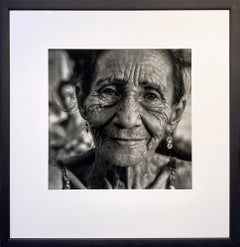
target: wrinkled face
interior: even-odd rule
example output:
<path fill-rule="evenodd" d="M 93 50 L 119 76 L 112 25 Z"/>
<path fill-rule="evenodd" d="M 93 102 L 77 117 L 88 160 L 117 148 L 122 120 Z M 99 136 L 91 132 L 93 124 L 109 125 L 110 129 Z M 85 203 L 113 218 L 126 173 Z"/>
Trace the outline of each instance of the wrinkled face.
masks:
<path fill-rule="evenodd" d="M 106 160 L 113 164 L 120 166 L 133 166 L 150 159 L 164 135 L 168 121 L 172 113 L 173 89 L 172 67 L 170 63 L 169 59 L 164 51 L 148 50 L 114 50 L 104 53 L 98 60 L 96 66 L 95 76 L 91 86 L 90 93 L 84 102 L 83 107 L 91 127 L 95 142 L 97 153 Z"/>

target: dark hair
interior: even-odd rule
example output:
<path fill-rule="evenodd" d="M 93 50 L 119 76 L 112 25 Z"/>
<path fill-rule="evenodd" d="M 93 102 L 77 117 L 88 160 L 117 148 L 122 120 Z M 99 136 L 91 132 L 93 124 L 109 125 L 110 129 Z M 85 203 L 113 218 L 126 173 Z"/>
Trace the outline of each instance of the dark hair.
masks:
<path fill-rule="evenodd" d="M 75 68 L 75 74 L 81 78 L 81 88 L 82 92 L 77 91 L 77 96 L 80 104 L 82 104 L 88 95 L 89 95 L 90 91 L 91 82 L 93 81 L 95 73 L 95 69 L 97 61 L 102 54 L 108 50 L 88 50 L 84 51 L 79 51 L 78 55 L 72 51 L 72 54 L 75 54 L 75 57 L 71 56 L 70 52 L 70 57 L 74 59 L 77 65 Z M 165 51 L 171 63 L 173 70 L 173 76 L 174 80 L 173 84 L 174 88 L 174 104 L 179 103 L 185 92 L 185 90 L 182 73 L 184 65 L 183 50 L 177 49 L 179 50 L 167 49 L 165 50 L 157 50 L 160 51 Z M 82 56 L 82 62 L 81 69 L 78 65 L 79 61 L 79 56 Z M 81 93 L 81 99 L 79 99 L 79 93 Z"/>

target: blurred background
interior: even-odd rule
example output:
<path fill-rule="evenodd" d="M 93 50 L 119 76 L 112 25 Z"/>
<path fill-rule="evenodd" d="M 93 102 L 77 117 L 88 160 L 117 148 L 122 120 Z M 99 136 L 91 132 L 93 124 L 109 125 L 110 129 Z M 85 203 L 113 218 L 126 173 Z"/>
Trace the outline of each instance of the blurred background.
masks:
<path fill-rule="evenodd" d="M 76 71 L 80 71 L 83 67 L 86 50 L 67 50 L 51 49 L 49 52 L 49 161 L 50 163 L 57 159 L 83 153 L 88 150 L 94 148 L 93 138 L 90 133 L 86 131 L 86 122 L 81 116 L 77 108 L 77 101 L 75 95 Z M 185 68 L 184 79 L 186 91 L 186 96 L 188 99 L 187 105 L 182 119 L 177 128 L 173 134 L 174 140 L 174 146 L 171 151 L 167 150 L 165 140 L 159 145 L 158 152 L 161 153 L 174 156 L 186 160 L 191 160 L 191 78 L 191 50 L 184 50 L 184 54 Z"/>

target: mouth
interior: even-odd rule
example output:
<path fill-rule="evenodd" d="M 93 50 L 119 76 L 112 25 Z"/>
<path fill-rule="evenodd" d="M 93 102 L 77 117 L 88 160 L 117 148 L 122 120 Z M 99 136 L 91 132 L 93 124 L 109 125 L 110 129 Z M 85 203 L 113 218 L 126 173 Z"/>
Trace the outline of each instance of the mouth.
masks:
<path fill-rule="evenodd" d="M 114 142 L 122 146 L 133 146 L 137 145 L 142 141 L 146 139 L 144 138 L 126 138 L 112 137 L 108 136 L 108 138 L 112 139 Z"/>

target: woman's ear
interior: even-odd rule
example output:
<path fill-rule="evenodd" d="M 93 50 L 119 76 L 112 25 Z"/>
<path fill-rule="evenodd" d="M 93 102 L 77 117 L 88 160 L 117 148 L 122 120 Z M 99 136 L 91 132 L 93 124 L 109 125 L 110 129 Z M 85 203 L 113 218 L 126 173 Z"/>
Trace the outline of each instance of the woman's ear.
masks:
<path fill-rule="evenodd" d="M 168 122 L 167 129 L 168 132 L 172 132 L 177 126 L 181 119 L 186 106 L 187 101 L 189 98 L 191 91 L 191 71 L 189 67 L 185 67 L 184 69 L 183 67 L 182 74 L 185 92 L 179 103 L 173 106 L 173 111 L 170 117 Z"/>
<path fill-rule="evenodd" d="M 186 104 L 187 100 L 184 98 L 182 98 L 179 103 L 173 106 L 173 110 L 171 115 L 170 115 L 167 127 L 167 131 L 170 132 L 172 132 L 176 128 L 182 117 Z"/>
<path fill-rule="evenodd" d="M 80 114 L 84 119 L 86 118 L 86 114 L 84 108 L 83 110 L 82 94 L 82 90 L 81 85 L 82 84 L 78 83 L 75 88 L 76 97 L 77 99 L 78 107 Z"/>

